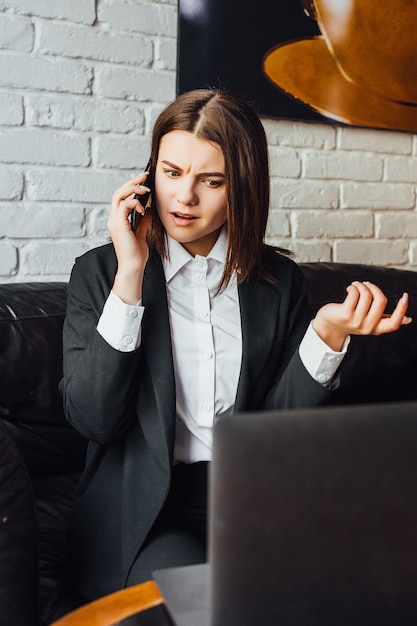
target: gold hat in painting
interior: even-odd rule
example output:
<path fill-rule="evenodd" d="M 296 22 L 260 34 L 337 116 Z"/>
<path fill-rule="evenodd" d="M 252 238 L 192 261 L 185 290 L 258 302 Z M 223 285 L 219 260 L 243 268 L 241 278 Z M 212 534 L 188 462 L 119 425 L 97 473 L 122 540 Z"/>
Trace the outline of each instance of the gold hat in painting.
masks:
<path fill-rule="evenodd" d="M 301 101 L 325 116 L 352 125 L 417 132 L 417 0 L 310 0 L 310 5 L 322 34 L 310 38 L 282 43 L 271 50 L 264 56 L 263 69 L 267 77 L 285 93 Z"/>

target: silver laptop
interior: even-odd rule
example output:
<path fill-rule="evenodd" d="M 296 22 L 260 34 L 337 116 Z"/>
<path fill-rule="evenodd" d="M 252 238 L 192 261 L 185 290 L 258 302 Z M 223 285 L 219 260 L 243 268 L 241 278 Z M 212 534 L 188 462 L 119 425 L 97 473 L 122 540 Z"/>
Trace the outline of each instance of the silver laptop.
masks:
<path fill-rule="evenodd" d="M 191 626 L 193 617 L 195 626 L 413 626 L 417 623 L 417 403 L 352 406 L 235 415 L 217 421 L 214 432 L 214 455 L 210 474 L 209 565 L 184 568 L 162 572 L 162 590 L 177 626 Z"/>
<path fill-rule="evenodd" d="M 219 421 L 216 426 L 211 481 L 210 553 L 211 583 L 210 609 L 212 626 L 296 625 L 301 626 L 417 625 L 417 403 L 388 405 L 373 405 L 242 415 Z"/>

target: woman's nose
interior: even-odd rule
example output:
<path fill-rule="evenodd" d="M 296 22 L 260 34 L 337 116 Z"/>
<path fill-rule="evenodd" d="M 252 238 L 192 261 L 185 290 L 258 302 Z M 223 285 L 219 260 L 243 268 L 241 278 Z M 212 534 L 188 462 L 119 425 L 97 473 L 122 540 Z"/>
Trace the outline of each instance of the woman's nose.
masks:
<path fill-rule="evenodd" d="M 185 178 L 180 181 L 177 190 L 176 199 L 178 203 L 185 205 L 194 205 L 198 202 L 195 186 L 193 181 L 192 181 Z"/>

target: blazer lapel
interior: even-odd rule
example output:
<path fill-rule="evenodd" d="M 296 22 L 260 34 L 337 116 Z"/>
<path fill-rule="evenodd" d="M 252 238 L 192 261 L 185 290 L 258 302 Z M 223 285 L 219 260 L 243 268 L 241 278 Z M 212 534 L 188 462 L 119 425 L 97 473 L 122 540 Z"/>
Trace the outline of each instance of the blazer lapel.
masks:
<path fill-rule="evenodd" d="M 248 405 L 247 399 L 254 387 L 257 380 L 266 366 L 267 362 L 274 345 L 278 321 L 277 312 L 279 308 L 280 295 L 278 290 L 261 281 L 247 281 L 238 287 L 242 330 L 242 361 L 235 406 L 235 412 L 245 409 Z"/>
<path fill-rule="evenodd" d="M 161 260 L 155 254 L 148 262 L 145 272 L 143 284 L 143 303 L 145 310 L 143 325 L 142 344 L 147 347 L 144 351 L 146 361 L 144 365 L 150 376 L 157 415 L 152 415 L 147 411 L 147 418 L 145 422 L 141 422 L 143 427 L 148 429 L 147 435 L 149 435 L 156 445 L 161 438 L 155 430 L 155 425 L 159 423 L 166 454 L 170 458 L 172 451 L 175 428 L 175 386 L 170 332 L 165 279 Z M 153 401 L 150 397 L 146 401 Z"/>

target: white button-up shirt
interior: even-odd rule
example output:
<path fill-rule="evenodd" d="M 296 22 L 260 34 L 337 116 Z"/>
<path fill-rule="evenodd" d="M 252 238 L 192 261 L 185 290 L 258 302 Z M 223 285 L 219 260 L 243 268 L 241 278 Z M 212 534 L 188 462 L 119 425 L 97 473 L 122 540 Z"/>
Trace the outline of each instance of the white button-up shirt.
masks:
<path fill-rule="evenodd" d="M 237 282 L 234 277 L 223 292 L 216 293 L 224 269 L 227 247 L 227 234 L 223 231 L 207 257 L 192 256 L 175 240 L 169 239 L 168 244 L 170 263 L 164 263 L 171 331 L 176 389 L 177 422 L 174 456 L 176 460 L 188 461 L 207 460 L 211 458 L 213 417 L 227 414 L 233 411 L 239 377 L 242 354 L 242 337 Z"/>

